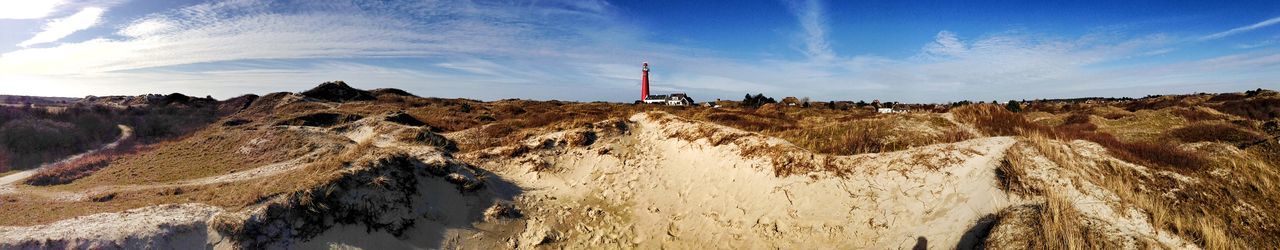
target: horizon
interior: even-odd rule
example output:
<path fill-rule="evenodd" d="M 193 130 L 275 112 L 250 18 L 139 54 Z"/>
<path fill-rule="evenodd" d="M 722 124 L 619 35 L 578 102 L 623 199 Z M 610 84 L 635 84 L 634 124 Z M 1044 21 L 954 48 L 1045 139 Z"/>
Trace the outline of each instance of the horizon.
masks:
<path fill-rule="evenodd" d="M 654 94 L 685 92 L 698 101 L 739 99 L 744 94 L 840 101 L 879 100 L 921 103 L 991 100 L 1052 99 L 1236 92 L 1280 86 L 1280 1 L 1247 1 L 1231 3 L 1099 2 L 1069 3 L 934 3 L 929 6 L 895 2 L 757 1 L 722 4 L 677 1 L 403 2 L 271 2 L 248 0 L 217 2 L 192 1 L 62 0 L 0 3 L 0 80 L 0 94 L 71 97 L 179 93 L 225 99 L 245 94 L 299 92 L 329 80 L 343 80 L 359 89 L 398 88 L 424 97 L 463 98 L 489 101 L 504 99 L 628 102 L 638 99 L 641 61 L 651 63 Z"/>

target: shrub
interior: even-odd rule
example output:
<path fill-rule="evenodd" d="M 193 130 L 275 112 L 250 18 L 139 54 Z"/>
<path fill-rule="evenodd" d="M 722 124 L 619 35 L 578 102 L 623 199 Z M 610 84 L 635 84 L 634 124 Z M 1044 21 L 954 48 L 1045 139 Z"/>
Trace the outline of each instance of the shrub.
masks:
<path fill-rule="evenodd" d="M 457 151 L 458 149 L 457 145 L 452 141 L 445 137 L 436 133 L 432 132 L 432 128 L 425 126 L 419 128 L 417 132 L 413 134 L 414 136 L 413 141 L 437 147 L 450 152 Z"/>
<path fill-rule="evenodd" d="M 1012 112 L 1022 112 L 1022 108 L 1019 102 L 1014 100 L 1010 100 L 1006 105 L 1006 109 Z"/>
<path fill-rule="evenodd" d="M 1206 141 L 1232 143 L 1236 144 L 1253 142 L 1265 139 L 1264 136 L 1248 131 L 1244 130 L 1233 125 L 1220 123 L 1197 123 L 1169 131 L 1168 134 L 1174 138 L 1186 142 L 1202 142 Z"/>
<path fill-rule="evenodd" d="M 9 121 L 0 127 L 0 144 L 8 149 L 10 166 L 17 169 L 31 168 L 52 160 L 88 150 L 93 147 L 106 142 L 102 135 L 115 136 L 111 133 L 84 127 L 80 127 L 73 123 L 46 119 L 27 118 L 15 121 Z"/>
<path fill-rule="evenodd" d="M 1221 106 L 1216 108 L 1221 112 L 1257 120 L 1270 120 L 1276 118 L 1280 118 L 1280 98 L 1254 98 L 1250 99 L 1224 102 Z"/>

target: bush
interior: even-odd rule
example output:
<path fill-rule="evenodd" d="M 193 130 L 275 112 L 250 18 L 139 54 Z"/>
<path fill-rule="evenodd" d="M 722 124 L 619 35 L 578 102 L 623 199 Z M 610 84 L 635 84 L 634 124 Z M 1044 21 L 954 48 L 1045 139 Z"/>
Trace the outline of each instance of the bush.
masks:
<path fill-rule="evenodd" d="M 1019 102 L 1014 100 L 1012 100 L 1007 103 L 1006 108 L 1008 110 L 1012 112 L 1022 112 L 1022 108 Z"/>
<path fill-rule="evenodd" d="M 1270 120 L 1276 118 L 1280 118 L 1280 98 L 1257 98 L 1242 100 L 1224 102 L 1220 107 L 1217 107 L 1218 110 L 1224 113 L 1232 114 L 1256 120 Z"/>
<path fill-rule="evenodd" d="M 1168 132 L 1170 136 L 1184 142 L 1202 142 L 1206 141 L 1221 142 L 1236 144 L 1253 142 L 1265 139 L 1264 136 L 1248 131 L 1244 130 L 1233 125 L 1220 123 L 1198 123 L 1186 126 Z"/>
<path fill-rule="evenodd" d="M 88 150 L 107 141 L 100 138 L 99 134 L 110 135 L 109 131 L 105 132 L 81 128 L 71 123 L 45 119 L 28 118 L 15 121 L 11 121 L 0 126 L 0 144 L 7 148 L 10 156 L 10 166 L 16 169 L 30 168 L 52 160 Z"/>

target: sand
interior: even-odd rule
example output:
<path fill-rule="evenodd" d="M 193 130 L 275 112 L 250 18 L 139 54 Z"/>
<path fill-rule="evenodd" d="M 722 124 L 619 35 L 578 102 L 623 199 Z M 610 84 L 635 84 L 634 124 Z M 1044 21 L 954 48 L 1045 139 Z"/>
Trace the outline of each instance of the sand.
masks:
<path fill-rule="evenodd" d="M 1011 196 L 999 189 L 995 173 L 1005 155 L 1019 140 L 1011 137 L 989 137 L 887 153 L 840 156 L 816 155 L 780 139 L 713 124 L 686 120 L 659 112 L 635 114 L 626 122 L 628 129 L 616 133 L 582 128 L 545 134 L 524 141 L 530 152 L 514 157 L 484 157 L 505 148 L 469 153 L 458 157 L 477 168 L 478 172 L 454 177 L 419 176 L 410 207 L 384 208 L 386 219 L 411 218 L 413 222 L 400 237 L 359 224 L 338 225 L 313 238 L 282 240 L 271 246 L 287 248 L 375 249 L 494 248 L 723 248 L 746 249 L 787 248 L 861 248 L 882 249 L 966 247 L 981 241 L 990 216 L 1002 210 L 1036 201 L 1025 197 Z M 84 247 L 106 246 L 175 248 L 230 247 L 230 242 L 207 227 L 211 218 L 227 212 L 204 204 L 159 205 L 122 212 L 90 215 L 38 226 L 0 228 L 0 246 L 21 246 L 48 238 L 65 239 L 65 246 Z M 1119 235 L 1149 238 L 1166 246 L 1184 248 L 1195 247 L 1169 233 L 1154 230 L 1138 210 L 1112 210 L 1114 195 L 1088 183 L 1071 184 L 1075 174 L 1053 167 L 1051 161 L 1030 173 L 1077 200 L 1076 207 L 1088 218 L 1104 222 L 1102 226 Z M 353 144 L 367 142 L 377 148 L 402 150 L 428 164 L 455 160 L 434 147 L 398 142 L 399 134 L 416 131 L 411 127 L 388 124 L 370 116 L 345 128 L 325 131 L 350 139 Z M 823 171 L 778 177 L 768 155 L 744 155 L 743 149 L 764 146 L 779 148 L 796 163 L 825 164 L 848 172 L 843 176 Z M 186 181 L 180 183 L 209 183 L 267 177 L 294 170 L 301 162 L 285 162 L 228 175 Z M 707 139 L 675 136 L 710 127 L 714 137 L 740 133 L 740 139 L 717 145 Z M 485 178 L 485 187 L 477 191 L 463 192 L 447 178 Z M 484 211 L 497 204 L 509 204 L 519 209 L 519 216 L 485 218 Z M 343 197 L 357 203 L 372 197 L 394 197 L 358 187 Z M 565 142 L 568 135 L 587 132 L 600 135 L 591 145 L 577 146 Z M 1105 157 L 1088 145 L 1076 145 L 1082 154 Z M 1145 171 L 1152 174 L 1169 175 L 1158 171 Z"/>

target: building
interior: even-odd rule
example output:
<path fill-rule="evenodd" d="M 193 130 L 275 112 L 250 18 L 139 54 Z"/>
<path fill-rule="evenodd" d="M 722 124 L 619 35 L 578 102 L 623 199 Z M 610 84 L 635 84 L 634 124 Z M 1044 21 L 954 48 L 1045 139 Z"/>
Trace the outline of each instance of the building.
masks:
<path fill-rule="evenodd" d="M 641 99 L 636 103 L 657 104 L 675 106 L 686 106 L 695 104 L 692 98 L 684 93 L 674 93 L 667 95 L 654 95 L 649 93 L 649 67 L 646 61 L 643 65 Z"/>
<path fill-rule="evenodd" d="M 907 113 L 907 109 L 901 109 L 889 107 L 882 107 L 876 109 L 877 113 L 885 114 L 898 113 Z"/>
<path fill-rule="evenodd" d="M 803 106 L 801 100 L 795 97 L 786 97 L 782 99 L 780 103 L 783 105 L 788 106 Z"/>
<path fill-rule="evenodd" d="M 686 106 L 694 104 L 693 100 L 684 93 L 674 93 L 669 95 L 648 95 L 643 101 L 643 103 L 650 104 L 659 104 L 673 106 Z"/>

